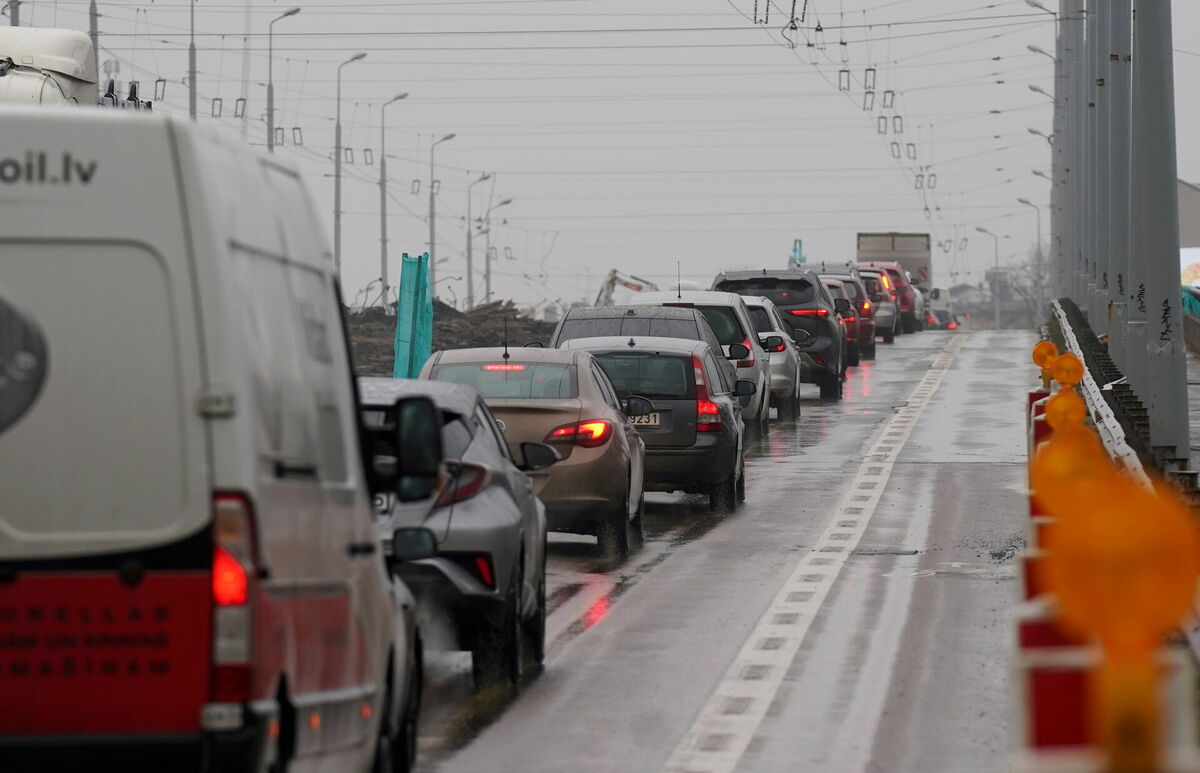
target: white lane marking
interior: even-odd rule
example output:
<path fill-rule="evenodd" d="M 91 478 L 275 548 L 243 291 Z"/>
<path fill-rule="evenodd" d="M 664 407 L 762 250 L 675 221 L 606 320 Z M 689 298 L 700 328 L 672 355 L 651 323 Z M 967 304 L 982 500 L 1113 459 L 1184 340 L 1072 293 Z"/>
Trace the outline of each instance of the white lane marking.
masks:
<path fill-rule="evenodd" d="M 754 628 L 690 728 L 662 768 L 670 773 L 729 773 L 735 769 L 758 728 L 825 599 L 850 555 L 858 544 L 878 504 L 900 452 L 964 342 L 965 336 L 955 336 L 934 360 L 928 372 L 910 394 L 906 404 L 881 430 L 835 511 L 831 521 L 810 552 L 803 557 Z"/>

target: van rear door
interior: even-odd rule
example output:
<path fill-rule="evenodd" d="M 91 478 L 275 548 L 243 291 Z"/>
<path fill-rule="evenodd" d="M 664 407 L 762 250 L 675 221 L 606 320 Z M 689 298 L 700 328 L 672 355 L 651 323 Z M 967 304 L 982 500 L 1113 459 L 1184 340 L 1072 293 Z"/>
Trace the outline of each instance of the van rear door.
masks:
<path fill-rule="evenodd" d="M 14 240 L 6 222 L 0 221 L 0 308 L 26 335 L 0 344 L 15 352 L 12 364 L 39 365 L 37 393 L 25 392 L 21 413 L 0 424 L 0 630 L 0 730 L 0 735 L 176 733 L 198 730 L 200 710 L 207 697 L 211 640 L 211 543 L 204 429 L 196 407 L 201 393 L 200 355 L 185 250 L 170 256 L 143 242 Z"/>

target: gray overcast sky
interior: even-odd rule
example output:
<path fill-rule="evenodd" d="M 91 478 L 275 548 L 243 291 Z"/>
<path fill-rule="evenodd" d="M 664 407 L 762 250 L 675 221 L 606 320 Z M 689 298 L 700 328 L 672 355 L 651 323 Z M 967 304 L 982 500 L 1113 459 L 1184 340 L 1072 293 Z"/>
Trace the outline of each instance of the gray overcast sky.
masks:
<path fill-rule="evenodd" d="M 277 121 L 288 137 L 280 155 L 302 166 L 332 233 L 334 96 L 336 64 L 359 50 L 369 55 L 343 70 L 343 130 L 356 162 L 344 168 L 343 265 L 347 300 L 379 273 L 378 167 L 364 164 L 364 147 L 379 157 L 379 103 L 405 90 L 412 96 L 388 109 L 390 257 L 426 249 L 429 141 L 451 131 L 458 136 L 437 149 L 439 277 L 464 276 L 466 184 L 487 170 L 496 181 L 475 186 L 474 214 L 507 196 L 516 200 L 493 214 L 495 295 L 525 301 L 592 298 L 603 274 L 613 267 L 665 283 L 672 280 L 679 260 L 684 278 L 706 283 L 720 268 L 784 265 L 794 238 L 803 238 L 810 261 L 851 258 L 857 230 L 932 231 L 935 240 L 968 237 L 965 254 L 937 256 L 938 281 L 982 281 L 993 244 L 973 230 L 981 223 L 1005 236 L 1000 256 L 1025 255 L 1035 241 L 1035 213 L 1015 201 L 1022 196 L 1045 205 L 1049 186 L 1030 171 L 1049 168 L 1048 146 L 1026 128 L 1050 129 L 1050 101 L 1028 90 L 1028 83 L 1053 88 L 1052 60 L 1025 47 L 1053 48 L 1054 20 L 1017 0 L 808 0 L 808 16 L 792 50 L 782 34 L 792 0 L 772 0 L 769 24 L 755 23 L 756 0 L 322 0 L 200 0 L 196 3 L 202 123 L 238 133 L 232 105 L 241 94 L 246 18 L 250 20 L 248 139 L 265 144 L 266 31 L 269 20 L 295 4 L 304 10 L 274 26 Z M 148 95 L 155 76 L 169 81 L 158 110 L 186 113 L 187 0 L 100 3 L 102 60 L 118 61 L 122 81 L 136 73 Z M 1197 52 L 1176 54 L 1180 176 L 1200 181 L 1200 106 L 1190 85 L 1200 73 L 1200 3 L 1174 0 L 1176 47 Z M 24 0 L 23 23 L 87 29 L 87 0 Z M 877 71 L 875 110 L 862 110 L 867 67 Z M 902 115 L 904 134 L 878 135 L 878 116 Z M 439 296 L 465 298 L 465 280 L 439 282 Z M 916 171 L 937 174 L 935 191 L 914 190 Z M 824 29 L 824 50 L 806 46 L 817 20 Z M 224 99 L 223 118 L 208 117 L 213 96 Z M 850 72 L 850 93 L 839 92 L 839 69 Z M 881 108 L 887 90 L 896 92 L 895 110 Z M 304 147 L 292 146 L 292 127 L 302 128 Z M 901 141 L 904 160 L 892 159 L 891 141 Z M 416 177 L 423 179 L 420 196 L 410 192 Z M 917 161 L 907 160 L 907 143 L 914 143 Z"/>

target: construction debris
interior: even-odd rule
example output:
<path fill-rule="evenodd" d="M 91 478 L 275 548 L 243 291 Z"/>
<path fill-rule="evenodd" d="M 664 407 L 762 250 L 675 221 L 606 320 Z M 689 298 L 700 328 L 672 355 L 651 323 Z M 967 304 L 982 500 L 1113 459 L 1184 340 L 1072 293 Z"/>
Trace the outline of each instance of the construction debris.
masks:
<path fill-rule="evenodd" d="M 433 350 L 501 346 L 504 341 L 506 321 L 509 346 L 519 347 L 532 342 L 548 343 L 556 324 L 522 317 L 511 301 L 498 301 L 483 305 L 469 311 L 459 310 L 435 300 L 433 342 Z M 357 375 L 391 376 L 393 371 L 395 328 L 396 318 L 378 307 L 362 310 L 347 310 L 346 316 L 350 334 L 352 358 Z"/>

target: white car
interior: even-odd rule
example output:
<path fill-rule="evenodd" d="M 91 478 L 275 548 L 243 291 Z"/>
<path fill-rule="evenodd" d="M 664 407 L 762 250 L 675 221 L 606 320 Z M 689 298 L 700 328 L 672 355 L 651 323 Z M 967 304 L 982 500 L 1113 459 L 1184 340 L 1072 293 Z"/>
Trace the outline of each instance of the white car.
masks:
<path fill-rule="evenodd" d="M 408 770 L 413 759 L 421 664 L 412 597 L 389 571 L 373 524 L 368 480 L 431 472 L 396 464 L 395 457 L 365 459 L 335 270 L 304 184 L 287 164 L 165 115 L 119 111 L 4 108 L 0 171 L 17 164 L 22 174 L 0 177 L 0 362 L 13 364 L 0 386 L 0 606 L 0 638 L 29 645 L 0 648 L 0 768 L 91 769 L 97 764 L 121 770 Z M 417 557 L 432 548 L 433 534 L 415 529 L 400 557 Z"/>
<path fill-rule="evenodd" d="M 777 409 L 780 421 L 793 421 L 800 415 L 800 384 L 802 380 L 802 365 L 790 329 L 771 300 L 764 297 L 742 296 L 756 327 L 759 339 L 769 357 L 769 388 L 770 404 Z M 803 335 L 807 336 L 806 331 L 798 331 Z"/>
<path fill-rule="evenodd" d="M 743 420 L 747 429 L 754 435 L 765 436 L 769 433 L 769 358 L 757 334 L 757 329 L 742 297 L 734 293 L 714 291 L 685 291 L 671 292 L 648 292 L 638 294 L 629 301 L 630 305 L 673 306 L 695 308 L 702 312 L 723 348 L 727 358 L 736 362 L 738 379 L 752 382 L 755 386 L 755 393 L 743 400 Z"/>

